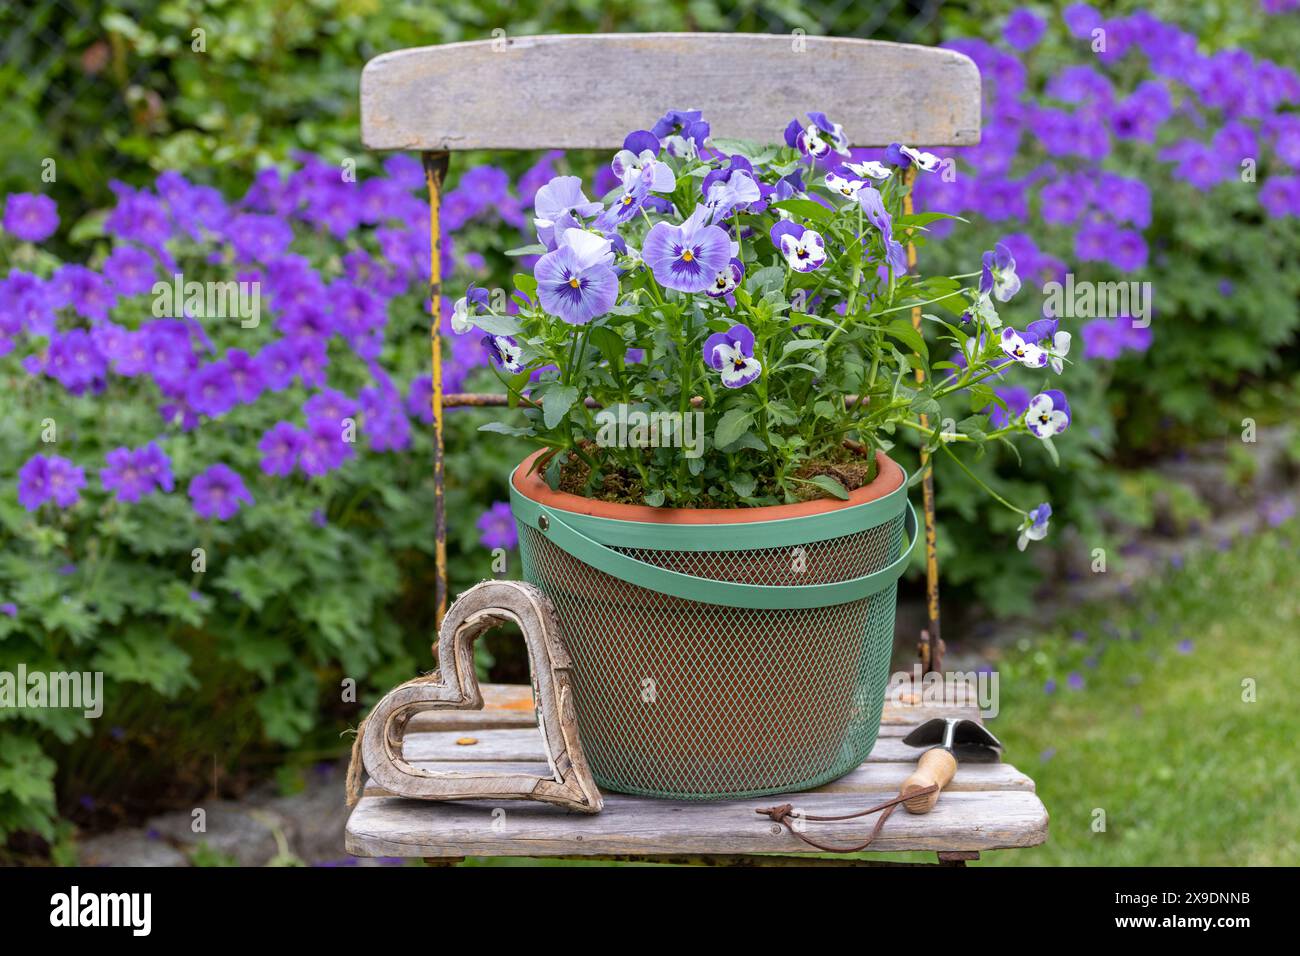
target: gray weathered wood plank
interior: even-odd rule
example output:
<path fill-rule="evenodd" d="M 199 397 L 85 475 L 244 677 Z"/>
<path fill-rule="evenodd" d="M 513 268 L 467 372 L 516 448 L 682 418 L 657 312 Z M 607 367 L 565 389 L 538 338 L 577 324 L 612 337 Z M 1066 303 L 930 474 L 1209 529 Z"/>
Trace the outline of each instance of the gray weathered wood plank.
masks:
<path fill-rule="evenodd" d="M 777 144 L 787 123 L 811 110 L 823 110 L 843 126 L 853 145 L 879 146 L 898 141 L 919 146 L 968 145 L 980 140 L 980 77 L 974 62 L 952 50 L 858 39 L 752 34 L 667 33 L 524 36 L 391 51 L 367 62 L 361 77 L 361 136 L 367 148 L 435 150 L 565 148 L 619 148 L 629 130 L 648 128 L 670 108 L 703 110 L 715 136 Z"/>
<path fill-rule="evenodd" d="M 774 797 L 713 803 L 662 801 L 608 794 L 603 813 L 588 817 L 533 803 L 504 806 L 487 802 L 435 805 L 393 797 L 366 797 L 357 805 L 347 826 L 347 852 L 362 856 L 432 857 L 592 855 L 618 853 L 652 854 L 683 853 L 796 853 L 816 852 L 782 828 L 753 811 L 783 801 Z M 1048 815 L 1036 795 L 1024 791 L 947 792 L 933 811 L 923 816 L 895 812 L 872 845 L 872 852 L 916 850 L 986 850 L 1037 845 L 1047 838 Z M 817 815 L 838 815 L 863 809 L 861 793 L 806 793 L 789 798 L 799 812 Z M 860 841 L 871 828 L 873 817 L 832 823 L 809 823 L 821 840 L 843 843 Z"/>
<path fill-rule="evenodd" d="M 915 762 L 884 762 L 864 764 L 837 780 L 818 788 L 814 792 L 841 793 L 896 793 L 904 779 L 915 769 Z M 1002 791 L 1007 790 L 1034 792 L 1034 781 L 1009 763 L 980 764 L 960 764 L 953 780 L 944 792 Z M 510 761 L 466 762 L 458 761 L 417 762 L 413 765 L 421 769 L 439 772 L 457 771 L 471 773 L 493 772 L 539 776 L 547 773 L 548 765 L 540 762 Z M 368 785 L 365 792 L 367 796 L 391 795 L 380 788 Z"/>
<path fill-rule="evenodd" d="M 404 742 L 404 757 L 408 762 L 465 761 L 544 761 L 546 757 L 540 736 L 533 728 L 504 728 L 475 731 L 436 731 L 408 735 Z M 868 758 L 868 762 L 916 762 L 923 750 L 903 744 L 900 737 L 881 735 Z"/>

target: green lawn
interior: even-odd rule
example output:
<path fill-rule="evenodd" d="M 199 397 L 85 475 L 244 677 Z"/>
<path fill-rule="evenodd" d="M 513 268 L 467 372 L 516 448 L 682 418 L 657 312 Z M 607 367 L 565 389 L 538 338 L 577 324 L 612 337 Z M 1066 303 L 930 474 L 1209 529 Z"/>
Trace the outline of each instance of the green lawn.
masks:
<path fill-rule="evenodd" d="M 1039 848 L 986 854 L 990 864 L 1095 865 L 1255 865 L 1300 863 L 1300 707 L 1294 695 L 1300 661 L 1300 534 L 1293 522 L 1276 531 L 1242 536 L 1228 548 L 1190 556 L 1184 567 L 1138 589 L 1131 600 L 1080 609 L 1040 639 L 1023 641 L 1000 660 L 1001 712 L 990 726 L 1008 748 L 1006 758 L 1033 777 L 1051 816 L 1049 842 Z M 1082 688 L 1070 687 L 1070 674 L 1082 679 Z M 1253 681 L 1254 703 L 1242 699 Z M 1094 823 L 1104 810 L 1104 832 Z"/>

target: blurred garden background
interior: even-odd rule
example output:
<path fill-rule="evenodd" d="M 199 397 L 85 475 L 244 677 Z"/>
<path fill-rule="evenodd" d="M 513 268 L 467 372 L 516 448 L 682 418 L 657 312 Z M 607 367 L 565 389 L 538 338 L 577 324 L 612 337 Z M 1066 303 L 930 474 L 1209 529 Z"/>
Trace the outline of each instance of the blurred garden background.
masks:
<path fill-rule="evenodd" d="M 418 157 L 365 153 L 358 135 L 358 81 L 364 61 L 387 50 L 451 41 L 558 32 L 700 30 L 854 36 L 951 46 L 976 60 L 984 81 L 983 143 L 954 151 L 956 177 L 931 177 L 918 188 L 918 205 L 971 220 L 929 233 L 918 252 L 937 271 L 1006 242 L 1026 287 L 1002 315 L 1017 328 L 1040 316 L 1046 281 L 1150 281 L 1155 305 L 1150 328 L 1123 316 L 1064 318 L 1074 340 L 1073 427 L 1055 463 L 1044 452 L 1017 470 L 992 453 L 971 468 L 1016 499 L 1053 502 L 1053 534 L 1037 552 L 1014 549 L 1014 521 L 941 460 L 936 470 L 946 635 L 959 660 L 999 669 L 1005 700 L 995 727 L 1054 813 L 1051 842 L 1005 862 L 1174 863 L 1293 862 L 1300 845 L 1295 712 L 1282 698 L 1297 639 L 1295 483 L 1300 445 L 1292 424 L 1300 407 L 1300 1 L 1060 3 L 546 0 L 178 0 L 140 3 L 16 0 L 0 11 L 0 670 L 102 670 L 106 711 L 92 722 L 71 711 L 0 709 L 0 852 L 10 861 L 71 860 L 78 837 L 142 822 L 155 813 L 268 784 L 290 794 L 345 754 L 364 709 L 390 686 L 431 666 L 433 553 L 428 330 L 428 209 Z M 466 285 L 506 286 L 521 263 L 504 252 L 532 242 L 531 196 L 556 173 L 578 173 L 600 197 L 615 185 L 606 155 L 456 154 L 443 207 L 444 325 Z M 504 548 L 518 573 L 505 481 L 527 446 L 477 426 L 512 413 L 460 409 L 448 415 L 447 462 L 451 593 L 493 574 L 493 549 Z M 260 326 L 155 317 L 152 283 L 175 272 L 197 279 L 261 281 L 266 299 Z M 474 336 L 446 338 L 444 376 L 449 391 L 500 391 Z M 479 657 L 485 676 L 524 680 L 521 647 L 497 636 Z M 360 424 L 354 452 L 312 438 L 314 422 L 354 415 Z M 1010 374 L 994 391 L 1017 414 L 1032 394 Z M 907 665 L 917 617 L 902 614 L 898 661 Z M 1089 827 L 1096 806 L 1115 806 L 1106 834 Z M 1258 681 L 1258 701 L 1242 701 L 1242 680 Z M 903 594 L 919 596 L 919 565 Z"/>

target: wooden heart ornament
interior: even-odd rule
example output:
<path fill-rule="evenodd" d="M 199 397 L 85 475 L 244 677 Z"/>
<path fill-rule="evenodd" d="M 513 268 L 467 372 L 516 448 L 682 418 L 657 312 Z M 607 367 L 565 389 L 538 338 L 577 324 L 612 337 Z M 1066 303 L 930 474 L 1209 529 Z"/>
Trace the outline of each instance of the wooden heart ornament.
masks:
<path fill-rule="evenodd" d="M 541 801 L 588 813 L 600 812 L 603 802 L 582 751 L 577 731 L 570 676 L 571 665 L 551 602 L 537 587 L 518 581 L 486 581 L 464 592 L 448 611 L 438 637 L 439 671 L 407 682 L 390 691 L 371 712 L 358 731 L 348 775 L 349 805 L 360 797 L 361 763 L 375 785 L 394 795 L 428 800 L 509 799 Z M 540 733 L 551 770 L 551 777 L 475 772 L 443 772 L 420 769 L 403 759 L 403 739 L 410 717 L 422 711 L 438 709 L 481 710 L 483 702 L 474 669 L 473 644 L 479 635 L 510 620 L 522 630 L 528 653 Z"/>

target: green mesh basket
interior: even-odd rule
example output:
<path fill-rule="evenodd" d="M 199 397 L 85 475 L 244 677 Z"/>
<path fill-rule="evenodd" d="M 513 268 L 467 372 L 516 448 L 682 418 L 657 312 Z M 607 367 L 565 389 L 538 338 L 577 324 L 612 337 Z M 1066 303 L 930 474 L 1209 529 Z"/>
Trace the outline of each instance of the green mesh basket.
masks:
<path fill-rule="evenodd" d="M 906 497 L 906 481 L 881 498 L 813 515 L 736 524 L 674 524 L 617 520 L 544 505 L 521 493 L 511 480 L 512 508 L 520 533 L 524 577 L 551 597 L 573 665 L 575 707 L 583 748 L 598 784 L 607 790 L 666 798 L 702 800 L 796 791 L 826 783 L 861 765 L 875 744 L 888 679 L 896 604 L 896 584 L 916 543 L 916 516 Z"/>

